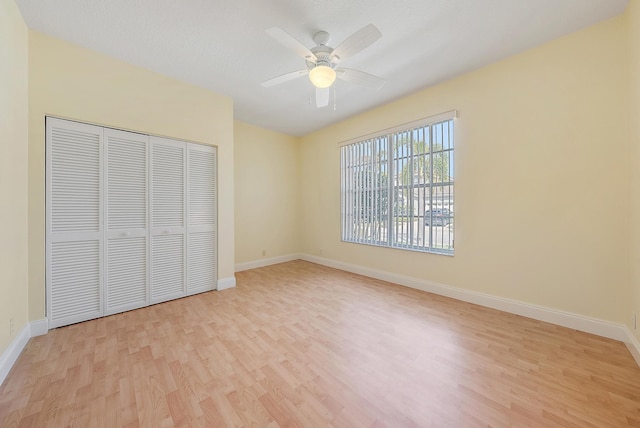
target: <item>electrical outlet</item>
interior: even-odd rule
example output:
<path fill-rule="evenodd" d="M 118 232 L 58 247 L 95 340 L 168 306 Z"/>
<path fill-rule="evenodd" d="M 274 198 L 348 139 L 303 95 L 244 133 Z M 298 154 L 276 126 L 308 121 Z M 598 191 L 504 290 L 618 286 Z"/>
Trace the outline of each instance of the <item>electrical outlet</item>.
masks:
<path fill-rule="evenodd" d="M 263 257 L 266 256 L 266 251 L 264 248 L 262 251 L 262 255 Z"/>
<path fill-rule="evenodd" d="M 319 255 L 322 256 L 323 254 L 323 249 L 319 249 Z"/>
<path fill-rule="evenodd" d="M 633 314 L 633 329 L 636 330 L 637 330 L 637 316 L 635 311 Z"/>
<path fill-rule="evenodd" d="M 14 318 L 10 318 L 9 323 L 10 332 L 10 336 L 13 336 L 15 331 L 15 325 Z"/>

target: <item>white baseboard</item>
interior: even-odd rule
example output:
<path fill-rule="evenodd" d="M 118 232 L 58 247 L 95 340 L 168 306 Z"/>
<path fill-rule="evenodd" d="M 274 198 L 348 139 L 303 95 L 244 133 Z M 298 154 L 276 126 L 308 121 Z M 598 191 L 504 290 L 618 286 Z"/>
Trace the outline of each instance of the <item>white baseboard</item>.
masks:
<path fill-rule="evenodd" d="M 31 321 L 30 324 L 30 336 L 33 337 L 43 335 L 47 333 L 49 329 L 48 324 L 48 320 L 49 319 L 45 318 L 41 320 Z"/>
<path fill-rule="evenodd" d="M 25 325 L 24 327 L 9 345 L 5 351 L 0 356 L 0 384 L 1 386 L 8 374 L 31 337 L 33 337 L 46 334 L 48 330 L 48 322 L 46 318 L 42 320 L 33 321 Z"/>
<path fill-rule="evenodd" d="M 626 334 L 626 338 L 624 341 L 633 357 L 638 365 L 640 366 L 640 343 L 636 337 L 629 328 L 625 326 L 624 329 Z"/>
<path fill-rule="evenodd" d="M 20 332 L 9 345 L 5 351 L 0 356 L 0 385 L 3 383 L 20 354 L 30 339 L 30 327 L 27 323 Z"/>
<path fill-rule="evenodd" d="M 302 258 L 302 254 L 290 254 L 286 255 L 258 260 L 236 264 L 235 267 L 235 272 L 258 268 L 281 263 L 297 260 Z"/>
<path fill-rule="evenodd" d="M 628 336 L 623 325 L 581 315 L 486 294 L 458 288 L 421 279 L 396 274 L 310 255 L 302 254 L 301 259 L 311 262 L 342 270 L 394 283 L 416 289 L 515 314 L 569 328 L 628 343 Z"/>
<path fill-rule="evenodd" d="M 217 290 L 219 291 L 227 289 L 236 287 L 236 280 L 234 276 L 226 278 L 220 279 L 219 279 L 217 283 Z"/>

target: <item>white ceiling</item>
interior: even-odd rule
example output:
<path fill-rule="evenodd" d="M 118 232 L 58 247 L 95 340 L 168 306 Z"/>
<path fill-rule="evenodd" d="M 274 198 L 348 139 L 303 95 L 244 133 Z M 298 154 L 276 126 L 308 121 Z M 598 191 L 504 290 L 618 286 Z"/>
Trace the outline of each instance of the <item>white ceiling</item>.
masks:
<path fill-rule="evenodd" d="M 303 135 L 408 94 L 624 12 L 628 0 L 248 0 L 16 0 L 28 26 L 33 29 L 233 98 L 235 119 L 292 135 Z M 260 87 L 260 82 L 285 73 L 304 68 L 304 61 L 265 33 L 266 29 L 275 26 L 282 28 L 308 47 L 314 46 L 312 35 L 319 30 L 328 31 L 332 37 L 330 45 L 336 47 L 343 39 L 371 22 L 383 33 L 383 38 L 340 65 L 361 70 L 386 79 L 386 84 L 378 91 L 337 80 L 335 110 L 332 90 L 330 105 L 322 109 L 315 108 L 313 87 L 305 76 L 272 88 Z"/>

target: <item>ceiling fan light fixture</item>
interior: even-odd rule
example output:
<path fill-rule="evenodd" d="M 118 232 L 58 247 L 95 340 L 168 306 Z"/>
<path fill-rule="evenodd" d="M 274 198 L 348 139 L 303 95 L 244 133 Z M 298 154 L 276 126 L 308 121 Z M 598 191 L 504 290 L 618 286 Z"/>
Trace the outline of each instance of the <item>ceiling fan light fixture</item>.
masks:
<path fill-rule="evenodd" d="M 319 65 L 310 70 L 309 74 L 309 78 L 313 85 L 318 88 L 327 88 L 331 86 L 334 82 L 336 78 L 336 73 L 334 69 L 326 65 Z"/>

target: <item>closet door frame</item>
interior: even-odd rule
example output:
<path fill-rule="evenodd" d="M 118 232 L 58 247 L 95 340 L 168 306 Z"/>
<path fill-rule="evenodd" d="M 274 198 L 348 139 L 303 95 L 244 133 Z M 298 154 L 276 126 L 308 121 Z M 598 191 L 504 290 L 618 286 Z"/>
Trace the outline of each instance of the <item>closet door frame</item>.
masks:
<path fill-rule="evenodd" d="M 45 282 L 46 310 L 49 328 L 55 328 L 155 304 L 193 294 L 217 289 L 218 235 L 218 167 L 217 146 L 195 143 L 111 128 L 72 120 L 46 116 L 45 161 Z M 98 137 L 98 170 L 97 175 L 98 231 L 53 231 L 53 185 L 52 132 L 55 127 L 65 130 L 85 132 Z M 145 141 L 146 197 L 146 229 L 126 230 L 126 225 L 116 230 L 110 230 L 109 219 L 108 147 L 107 134 L 117 135 L 137 141 Z M 53 317 L 54 312 L 59 312 L 59 308 L 53 308 L 53 267 L 52 245 L 59 242 L 77 242 L 96 241 L 97 272 L 89 285 L 94 286 L 98 283 L 95 299 L 91 300 L 98 309 L 74 315 Z M 146 241 L 146 297 L 144 305 L 140 302 L 109 307 L 108 300 L 108 264 L 109 239 L 144 237 Z M 179 147 L 183 150 L 182 173 L 182 226 L 154 226 L 153 219 L 153 157 L 152 152 L 154 144 Z M 213 188 L 214 214 L 214 225 L 200 224 L 189 226 L 189 154 L 191 150 L 214 153 L 213 171 L 215 179 Z M 182 238 L 182 289 L 178 292 L 164 295 L 154 299 L 153 294 L 153 237 L 179 234 Z M 212 260 L 214 270 L 212 284 L 189 290 L 189 233 L 212 231 L 214 238 Z M 74 264 L 76 256 L 71 253 L 68 259 Z M 71 169 L 68 175 L 73 176 L 75 171 Z M 76 283 L 83 280 L 75 277 Z"/>

